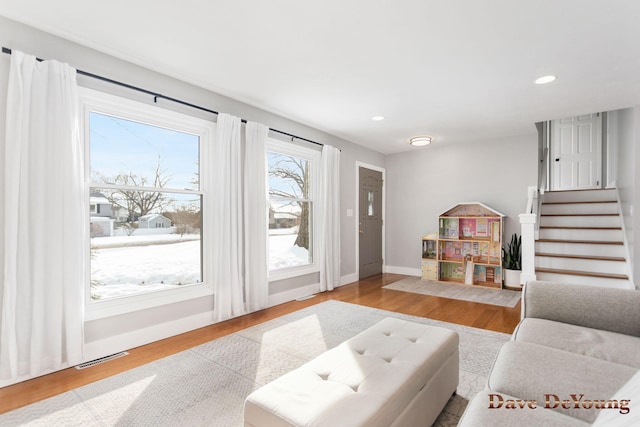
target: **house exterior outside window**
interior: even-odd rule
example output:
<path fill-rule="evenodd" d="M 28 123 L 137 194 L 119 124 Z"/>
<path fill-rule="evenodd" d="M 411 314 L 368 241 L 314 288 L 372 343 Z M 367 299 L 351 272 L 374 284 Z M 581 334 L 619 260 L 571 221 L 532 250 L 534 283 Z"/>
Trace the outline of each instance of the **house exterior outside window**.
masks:
<path fill-rule="evenodd" d="M 267 156 L 269 196 L 268 211 L 269 279 L 274 280 L 316 272 L 318 268 L 316 259 L 315 220 L 317 207 L 316 203 L 320 152 L 306 147 L 270 139 Z"/>
<path fill-rule="evenodd" d="M 212 294 L 211 283 L 205 280 L 206 267 L 202 241 L 210 237 L 204 234 L 202 205 L 207 192 L 200 184 L 201 169 L 200 152 L 214 134 L 214 124 L 153 106 L 90 90 L 82 90 L 87 163 L 87 202 L 91 218 L 91 238 L 87 245 L 90 256 L 89 282 L 87 286 L 87 318 L 92 319 L 137 310 Z"/>

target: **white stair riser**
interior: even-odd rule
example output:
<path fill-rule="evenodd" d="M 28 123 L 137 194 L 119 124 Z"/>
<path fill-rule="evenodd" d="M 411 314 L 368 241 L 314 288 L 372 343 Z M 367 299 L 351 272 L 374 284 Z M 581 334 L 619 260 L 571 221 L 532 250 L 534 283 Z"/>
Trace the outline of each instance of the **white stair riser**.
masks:
<path fill-rule="evenodd" d="M 544 203 L 541 208 L 541 213 L 544 214 L 614 214 L 618 213 L 618 208 L 616 203 L 582 203 L 560 204 L 550 204 Z"/>
<path fill-rule="evenodd" d="M 535 252 L 540 253 L 567 254 L 572 255 L 602 256 L 617 257 L 625 257 L 624 245 L 598 244 L 580 244 L 541 242 L 535 242 Z"/>
<path fill-rule="evenodd" d="M 552 257 L 536 256 L 535 263 L 536 268 L 547 268 L 567 270 L 591 272 L 615 274 L 628 274 L 626 262 L 622 261 L 612 261 L 585 259 L 565 258 Z"/>
<path fill-rule="evenodd" d="M 611 201 L 616 200 L 616 194 L 614 189 L 608 189 L 606 190 L 590 190 L 584 191 L 562 192 L 546 192 L 543 196 L 545 202 L 566 202 L 589 201 Z"/>
<path fill-rule="evenodd" d="M 543 195 L 543 203 L 541 207 L 540 228 L 537 234 L 539 239 L 600 241 L 619 242 L 623 240 L 622 230 L 598 230 L 599 227 L 621 227 L 621 222 L 615 189 L 609 190 L 594 190 L 567 192 L 548 192 Z M 595 277 L 589 276 L 588 273 L 597 273 L 617 275 L 628 275 L 629 267 L 627 261 L 610 261 L 559 257 L 535 256 L 535 268 L 578 271 L 588 275 L 577 275 L 557 273 L 536 272 L 537 279 L 606 287 L 633 288 L 629 280 Z M 610 244 L 596 244 L 554 243 L 536 241 L 535 246 L 536 253 L 546 253 L 562 255 L 626 258 L 626 253 L 624 245 Z M 585 229 L 556 228 L 558 227 L 581 227 Z"/>
<path fill-rule="evenodd" d="M 633 289 L 633 285 L 628 280 L 618 279 L 602 278 L 586 276 L 565 275 L 565 274 L 548 273 L 536 272 L 536 280 L 550 281 L 554 281 L 580 284 L 590 286 L 598 286 L 614 288 Z"/>
<path fill-rule="evenodd" d="M 541 216 L 540 221 L 540 226 L 556 226 L 560 227 L 565 226 L 592 227 L 621 227 L 619 216 L 578 216 Z"/>
<path fill-rule="evenodd" d="M 541 228 L 539 231 L 539 239 L 581 240 L 606 241 L 618 242 L 623 240 L 622 231 L 620 230 L 609 230 L 587 229 L 572 229 L 550 228 Z"/>

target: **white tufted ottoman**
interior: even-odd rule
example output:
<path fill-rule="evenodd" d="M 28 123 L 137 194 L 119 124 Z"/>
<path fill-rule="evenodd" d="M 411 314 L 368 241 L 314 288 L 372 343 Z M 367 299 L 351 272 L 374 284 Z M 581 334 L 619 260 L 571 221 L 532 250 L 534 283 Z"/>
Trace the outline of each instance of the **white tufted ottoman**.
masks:
<path fill-rule="evenodd" d="M 370 328 L 250 394 L 245 401 L 244 418 L 246 427 L 305 426 L 365 426 L 369 427 L 380 426 L 431 426 L 457 387 L 459 371 L 458 334 L 451 330 L 390 318 L 386 318 Z"/>

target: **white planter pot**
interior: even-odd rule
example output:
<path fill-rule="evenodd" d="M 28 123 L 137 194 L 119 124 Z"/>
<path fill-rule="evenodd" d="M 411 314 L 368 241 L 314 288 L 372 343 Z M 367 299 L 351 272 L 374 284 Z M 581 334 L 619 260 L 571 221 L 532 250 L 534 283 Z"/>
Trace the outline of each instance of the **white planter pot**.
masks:
<path fill-rule="evenodd" d="M 522 286 L 520 282 L 521 270 L 516 270 L 504 269 L 504 283 L 505 287 L 512 288 L 521 288 Z"/>

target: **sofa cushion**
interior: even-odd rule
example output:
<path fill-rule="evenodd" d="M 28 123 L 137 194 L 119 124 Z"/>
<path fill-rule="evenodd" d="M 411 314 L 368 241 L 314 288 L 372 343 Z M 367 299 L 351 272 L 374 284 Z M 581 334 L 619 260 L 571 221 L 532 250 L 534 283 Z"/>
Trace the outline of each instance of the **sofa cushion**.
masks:
<path fill-rule="evenodd" d="M 566 408 L 562 408 L 562 401 L 572 399 L 572 394 L 578 397 L 583 394 L 584 400 L 607 399 L 619 389 L 636 373 L 637 369 L 561 350 L 530 343 L 517 341 L 511 341 L 503 345 L 498 354 L 487 383 L 490 390 L 514 396 L 524 400 L 535 400 L 543 404 L 549 397 L 549 407 L 564 414 L 592 423 L 598 415 L 599 410 L 582 408 L 578 405 L 568 404 Z"/>
<path fill-rule="evenodd" d="M 539 318 L 604 330 L 640 337 L 640 292 L 636 290 L 620 289 L 555 282 L 532 281 L 527 283 L 523 290 L 522 318 Z"/>
<path fill-rule="evenodd" d="M 513 340 L 531 343 L 550 347 L 629 366 L 640 369 L 640 338 L 632 336 L 542 319 L 534 318 L 526 318 L 520 322 L 513 335 Z"/>
<path fill-rule="evenodd" d="M 570 417 L 559 412 L 538 407 L 534 409 L 527 408 L 507 409 L 504 402 L 511 400 L 515 401 L 519 398 L 504 394 L 500 394 L 504 401 L 503 404 L 499 409 L 497 402 L 491 410 L 489 407 L 492 391 L 484 390 L 480 392 L 471 400 L 459 422 L 458 427 L 535 427 L 544 426 L 585 427 L 591 425 L 576 418 Z"/>

